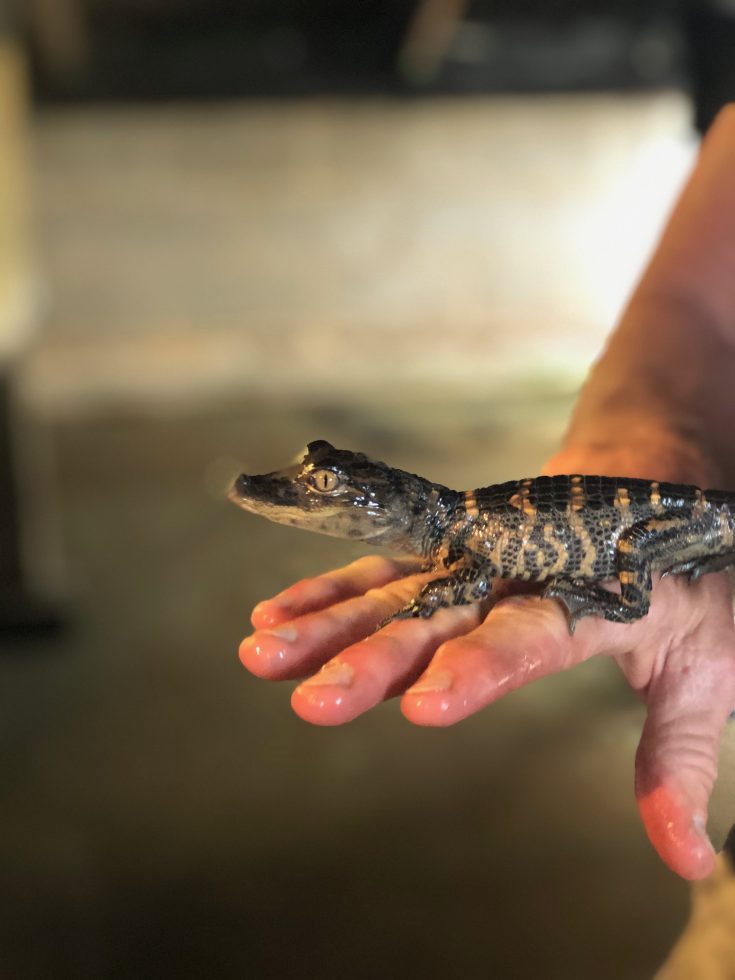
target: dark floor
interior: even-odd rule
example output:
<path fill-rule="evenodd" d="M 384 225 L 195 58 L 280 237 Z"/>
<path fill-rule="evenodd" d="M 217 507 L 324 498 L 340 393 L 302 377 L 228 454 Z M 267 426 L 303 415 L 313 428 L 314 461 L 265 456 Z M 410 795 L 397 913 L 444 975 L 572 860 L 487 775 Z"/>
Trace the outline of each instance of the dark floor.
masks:
<path fill-rule="evenodd" d="M 454 977 L 645 978 L 663 958 L 686 916 L 687 888 L 662 868 L 640 830 L 632 796 L 632 761 L 641 710 L 608 664 L 596 664 L 531 687 L 451 730 L 412 729 L 391 703 L 343 729 L 313 729 L 290 714 L 287 685 L 271 686 L 246 675 L 235 653 L 253 603 L 293 579 L 354 555 L 353 547 L 252 520 L 210 494 L 211 473 L 236 451 L 267 466 L 289 457 L 310 436 L 326 436 L 442 478 L 474 482 L 468 459 L 490 480 L 510 475 L 517 413 L 486 402 L 470 407 L 496 422 L 485 442 L 462 424 L 468 405 L 445 411 L 442 454 L 416 419 L 431 417 L 431 406 L 386 403 L 366 427 L 338 406 L 286 407 L 261 403 L 229 406 L 190 418 L 110 417 L 56 426 L 64 529 L 77 594 L 68 630 L 56 639 L 6 648 L 0 663 L 0 716 L 6 747 L 0 840 L 6 899 L 2 920 L 3 976 L 31 980 L 50 977 Z M 561 424 L 569 405 L 554 400 L 543 408 L 548 425 Z M 520 451 L 531 468 L 545 451 L 543 436 Z M 470 451 L 471 442 L 504 462 L 489 465 Z"/>

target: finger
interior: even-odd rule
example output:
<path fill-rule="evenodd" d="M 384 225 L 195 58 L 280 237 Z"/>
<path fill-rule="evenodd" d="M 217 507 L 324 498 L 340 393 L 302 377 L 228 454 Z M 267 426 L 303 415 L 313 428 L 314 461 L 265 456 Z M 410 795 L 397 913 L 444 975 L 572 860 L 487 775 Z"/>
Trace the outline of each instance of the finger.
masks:
<path fill-rule="evenodd" d="M 241 642 L 239 653 L 243 665 L 259 677 L 276 680 L 300 678 L 315 671 L 339 652 L 373 633 L 381 622 L 410 601 L 432 575 L 423 574 L 398 579 L 379 588 L 371 589 L 365 594 L 279 624 L 266 630 L 259 630 Z"/>
<path fill-rule="evenodd" d="M 296 713 L 305 720 L 320 725 L 335 725 L 350 721 L 382 701 L 399 693 L 416 680 L 441 643 L 475 626 L 480 616 L 477 605 L 440 611 L 430 618 L 396 621 L 365 640 L 347 648 L 294 691 L 291 703 Z"/>
<path fill-rule="evenodd" d="M 676 873 L 689 880 L 705 877 L 714 867 L 714 852 L 705 830 L 708 804 L 716 776 L 718 749 L 722 731 L 735 700 L 735 661 L 733 657 L 732 622 L 727 624 L 727 638 L 709 637 L 714 642 L 705 649 L 682 647 L 670 653 L 663 671 L 650 685 L 648 693 L 648 713 L 636 759 L 636 796 L 643 821 L 652 844 L 666 864 Z M 713 650 L 726 651 L 718 655 Z"/>
<path fill-rule="evenodd" d="M 404 694 L 401 707 L 408 720 L 421 725 L 449 725 L 461 720 L 510 692 L 534 680 L 568 668 L 600 653 L 612 653 L 630 648 L 645 627 L 637 623 L 629 625 L 616 624 L 593 618 L 582 619 L 573 636 L 569 632 L 566 615 L 558 602 L 534 596 L 515 596 L 504 600 L 492 609 L 484 623 L 467 635 L 451 640 L 440 647 L 424 675 Z"/>
<path fill-rule="evenodd" d="M 254 608 L 251 618 L 253 626 L 257 629 L 267 629 L 303 615 L 362 594 L 372 588 L 380 587 L 395 579 L 417 571 L 418 562 L 411 559 L 391 559 L 379 556 L 367 556 L 346 566 L 315 577 L 301 580 L 270 599 L 262 601 Z"/>

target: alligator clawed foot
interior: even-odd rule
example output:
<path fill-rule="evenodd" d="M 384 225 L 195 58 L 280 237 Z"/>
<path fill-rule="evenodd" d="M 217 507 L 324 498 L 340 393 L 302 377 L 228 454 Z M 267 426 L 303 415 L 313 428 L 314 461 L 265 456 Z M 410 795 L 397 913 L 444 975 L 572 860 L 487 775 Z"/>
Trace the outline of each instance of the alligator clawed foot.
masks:
<path fill-rule="evenodd" d="M 568 628 L 570 635 L 574 635 L 577 623 L 583 618 L 596 612 L 590 605 L 589 597 L 576 588 L 571 583 L 555 582 L 548 585 L 543 592 L 543 597 L 554 599 L 561 604 L 566 616 Z"/>
<path fill-rule="evenodd" d="M 380 622 L 376 629 L 379 630 L 393 622 L 404 620 L 421 618 L 426 619 L 433 615 L 436 609 L 421 603 L 416 600 L 413 600 L 396 612 Z"/>

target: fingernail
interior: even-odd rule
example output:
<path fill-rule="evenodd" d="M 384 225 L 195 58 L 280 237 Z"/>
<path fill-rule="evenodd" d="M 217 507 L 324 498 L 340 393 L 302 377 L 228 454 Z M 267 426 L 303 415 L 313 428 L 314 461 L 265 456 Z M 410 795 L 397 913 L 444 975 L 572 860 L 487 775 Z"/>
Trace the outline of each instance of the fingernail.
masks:
<path fill-rule="evenodd" d="M 292 608 L 292 604 L 287 597 L 287 591 L 278 594 L 269 600 L 265 600 L 262 604 L 269 603 L 276 606 L 283 611 L 288 611 Z"/>
<path fill-rule="evenodd" d="M 270 607 L 276 607 L 280 610 L 287 611 L 289 607 L 287 603 L 280 601 L 278 596 L 273 598 L 260 601 L 254 606 L 253 611 L 262 611 Z"/>
<path fill-rule="evenodd" d="M 427 673 L 408 689 L 406 693 L 410 695 L 416 694 L 437 693 L 445 692 L 451 689 L 454 679 L 452 673 L 446 670 L 436 670 Z"/>
<path fill-rule="evenodd" d="M 298 638 L 298 632 L 293 626 L 287 625 L 273 627 L 264 632 L 275 636 L 288 642 L 295 642 Z"/>
<path fill-rule="evenodd" d="M 351 687 L 355 672 L 349 664 L 337 661 L 333 661 L 328 663 L 316 674 L 302 683 L 300 687 L 313 686 L 337 686 L 346 688 Z"/>
<path fill-rule="evenodd" d="M 268 629 L 276 626 L 282 620 L 291 618 L 288 609 L 280 605 L 275 604 L 271 599 L 257 604 L 253 609 L 251 616 L 252 621 L 257 621 L 258 625 L 261 629 Z"/>

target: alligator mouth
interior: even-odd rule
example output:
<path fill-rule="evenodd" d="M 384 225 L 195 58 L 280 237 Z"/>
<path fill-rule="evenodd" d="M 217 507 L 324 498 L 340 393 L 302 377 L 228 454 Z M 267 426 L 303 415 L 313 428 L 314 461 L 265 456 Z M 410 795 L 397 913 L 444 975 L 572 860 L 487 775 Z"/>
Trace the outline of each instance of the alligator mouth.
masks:
<path fill-rule="evenodd" d="M 270 514 L 282 508 L 286 509 L 297 508 L 299 503 L 299 496 L 291 479 L 280 475 L 267 474 L 262 476 L 249 476 L 242 473 L 236 480 L 228 495 L 229 499 L 239 507 L 256 514 Z"/>
<path fill-rule="evenodd" d="M 228 495 L 229 499 L 243 510 L 277 523 L 340 537 L 346 536 L 341 523 L 334 520 L 336 515 L 325 512 L 325 502 L 319 498 L 310 501 L 300 485 L 294 482 L 290 475 L 284 475 L 287 471 L 257 476 L 243 474 L 237 478 Z"/>

